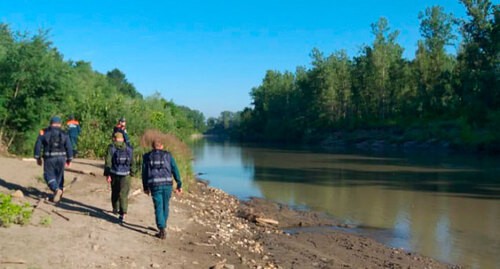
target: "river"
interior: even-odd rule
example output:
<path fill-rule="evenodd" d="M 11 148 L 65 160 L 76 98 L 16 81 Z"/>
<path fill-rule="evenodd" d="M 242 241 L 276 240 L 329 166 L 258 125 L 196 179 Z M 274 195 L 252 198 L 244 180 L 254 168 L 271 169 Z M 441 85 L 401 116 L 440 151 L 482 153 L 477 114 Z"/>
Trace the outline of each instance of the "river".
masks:
<path fill-rule="evenodd" d="M 390 246 L 420 253 L 450 263 L 464 265 L 470 268 L 500 268 L 500 158 L 439 153 L 402 153 L 344 152 L 336 153 L 300 148 L 276 148 L 201 140 L 192 145 L 195 157 L 195 172 L 202 173 L 201 178 L 209 180 L 211 185 L 243 199 L 259 197 L 301 208 L 325 212 L 336 219 L 358 226 L 354 231 L 371 237 Z"/>

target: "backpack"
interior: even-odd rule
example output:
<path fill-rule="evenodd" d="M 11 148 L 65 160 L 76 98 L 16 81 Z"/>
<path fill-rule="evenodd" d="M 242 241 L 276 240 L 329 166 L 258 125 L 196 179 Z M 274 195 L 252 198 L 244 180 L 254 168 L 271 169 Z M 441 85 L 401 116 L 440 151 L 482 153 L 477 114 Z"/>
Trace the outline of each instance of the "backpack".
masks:
<path fill-rule="evenodd" d="M 119 149 L 114 146 L 112 148 L 112 167 L 111 172 L 117 175 L 129 175 L 130 173 L 132 158 L 132 154 L 131 149 L 127 147 L 123 149 Z"/>
<path fill-rule="evenodd" d="M 148 163 L 148 184 L 152 186 L 159 185 L 172 185 L 172 174 L 170 160 L 171 162 L 171 155 L 166 151 L 158 150 L 150 153 Z"/>
<path fill-rule="evenodd" d="M 66 152 L 64 136 L 63 132 L 59 131 L 56 131 L 52 130 L 48 138 L 47 143 L 47 148 L 46 152 L 47 152 L 49 156 L 56 155 L 61 155 Z"/>
<path fill-rule="evenodd" d="M 150 165 L 151 169 L 160 170 L 168 168 L 165 156 L 167 153 L 163 151 L 155 151 L 151 153 L 150 158 Z"/>

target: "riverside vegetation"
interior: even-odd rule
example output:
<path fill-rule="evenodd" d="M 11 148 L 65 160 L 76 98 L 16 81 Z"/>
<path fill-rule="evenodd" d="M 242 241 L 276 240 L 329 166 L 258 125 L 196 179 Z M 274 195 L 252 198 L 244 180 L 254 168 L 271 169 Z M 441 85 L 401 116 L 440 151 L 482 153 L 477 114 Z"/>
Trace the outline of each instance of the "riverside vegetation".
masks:
<path fill-rule="evenodd" d="M 467 15 L 466 19 L 457 19 L 439 6 L 430 7 L 419 14 L 421 36 L 413 59 L 403 58 L 404 49 L 397 41 L 399 31 L 391 29 L 387 18 L 382 18 L 371 26 L 374 39 L 373 44 L 363 46 L 359 53 L 352 58 L 343 50 L 327 55 L 317 49 L 311 51 L 312 62 L 308 67 L 300 66 L 293 72 L 267 71 L 260 85 L 250 90 L 253 106 L 236 113 L 225 111 L 217 118 L 208 119 L 210 133 L 227 134 L 234 138 L 248 141 L 300 143 L 304 142 L 316 144 L 322 141 L 334 140 L 350 143 L 362 143 L 375 135 L 389 145 L 402 145 L 408 142 L 431 142 L 465 150 L 500 152 L 500 6 L 488 0 L 461 0 Z"/>

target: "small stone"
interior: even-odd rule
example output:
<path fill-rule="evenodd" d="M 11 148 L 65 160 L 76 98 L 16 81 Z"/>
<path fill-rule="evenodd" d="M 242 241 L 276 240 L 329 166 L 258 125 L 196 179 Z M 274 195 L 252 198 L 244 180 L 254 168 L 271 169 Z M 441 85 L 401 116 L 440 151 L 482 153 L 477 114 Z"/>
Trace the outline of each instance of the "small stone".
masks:
<path fill-rule="evenodd" d="M 113 262 L 111 264 L 112 267 L 117 267 L 117 264 Z"/>
<path fill-rule="evenodd" d="M 160 268 L 160 265 L 155 263 L 152 263 L 150 266 L 153 268 Z"/>
<path fill-rule="evenodd" d="M 92 245 L 92 250 L 94 251 L 98 251 L 100 248 L 100 246 L 96 244 Z"/>
<path fill-rule="evenodd" d="M 195 265 L 199 265 L 199 262 L 195 261 L 193 261 L 192 264 Z"/>
<path fill-rule="evenodd" d="M 17 190 L 10 195 L 14 198 L 24 198 L 24 195 L 22 191 L 21 190 Z"/>
<path fill-rule="evenodd" d="M 235 266 L 231 264 L 225 264 L 224 267 L 226 269 L 235 269 Z"/>

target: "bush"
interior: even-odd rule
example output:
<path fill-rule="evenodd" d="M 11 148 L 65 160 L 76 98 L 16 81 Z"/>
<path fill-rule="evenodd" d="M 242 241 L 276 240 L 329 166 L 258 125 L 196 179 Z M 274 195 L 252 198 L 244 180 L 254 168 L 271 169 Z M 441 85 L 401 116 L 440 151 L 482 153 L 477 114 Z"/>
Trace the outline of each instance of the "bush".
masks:
<path fill-rule="evenodd" d="M 11 224 L 15 224 L 24 225 L 29 223 L 32 215 L 32 206 L 28 203 L 21 205 L 13 204 L 11 195 L 0 194 L 0 226 L 7 227 L 11 225 Z"/>

